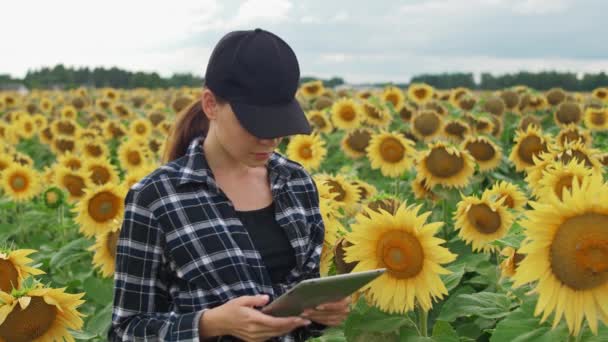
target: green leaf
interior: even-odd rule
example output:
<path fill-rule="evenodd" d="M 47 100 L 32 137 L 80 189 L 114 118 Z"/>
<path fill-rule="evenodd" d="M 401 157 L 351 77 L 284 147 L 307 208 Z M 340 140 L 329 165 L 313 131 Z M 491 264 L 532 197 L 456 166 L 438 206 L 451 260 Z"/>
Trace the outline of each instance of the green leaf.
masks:
<path fill-rule="evenodd" d="M 88 332 L 69 330 L 70 334 L 77 340 L 90 340 L 94 338 L 99 337 L 99 336 L 100 335 L 89 332 Z"/>
<path fill-rule="evenodd" d="M 110 326 L 111 322 L 112 307 L 112 303 L 109 303 L 88 320 L 86 327 L 86 331 L 94 333 L 97 335 L 105 336 Z"/>
<path fill-rule="evenodd" d="M 444 321 L 436 321 L 433 327 L 433 331 L 432 335 L 433 339 L 437 341 L 448 342 L 460 342 L 459 338 L 456 332 L 452 326 L 448 322 Z"/>
<path fill-rule="evenodd" d="M 113 288 L 112 279 L 101 279 L 94 276 L 90 276 L 84 280 L 83 285 L 84 289 L 86 293 L 86 299 L 91 300 L 96 303 L 101 305 L 105 305 L 113 301 Z"/>
<path fill-rule="evenodd" d="M 489 292 L 478 292 L 480 293 L 468 294 L 463 294 L 458 297 L 465 299 L 462 307 L 462 311 L 472 316 L 477 316 L 489 319 L 498 319 L 504 317 L 509 313 L 511 305 L 511 301 L 505 294 Z"/>
<path fill-rule="evenodd" d="M 442 280 L 444 283 L 448 291 L 449 292 L 458 286 L 464 274 L 464 270 L 465 266 L 463 263 L 458 265 L 454 265 L 446 268 L 453 272 L 442 276 Z"/>
<path fill-rule="evenodd" d="M 65 245 L 57 251 L 57 253 L 51 258 L 50 265 L 51 268 L 59 268 L 63 266 L 79 260 L 85 255 L 91 254 L 86 249 L 92 245 L 91 241 L 81 237 Z"/>
<path fill-rule="evenodd" d="M 323 335 L 309 340 L 307 341 L 312 342 L 346 342 L 346 337 L 344 336 L 344 332 L 342 329 L 338 328 L 329 328 L 324 331 Z"/>
<path fill-rule="evenodd" d="M 465 302 L 465 299 L 459 297 L 459 295 L 464 294 L 470 294 L 476 292 L 472 287 L 467 285 L 458 288 L 452 293 L 449 296 L 443 304 L 441 308 L 441 312 L 437 318 L 439 320 L 450 322 L 452 322 L 459 317 L 467 315 L 462 311 L 462 306 Z"/>
<path fill-rule="evenodd" d="M 565 341 L 568 339 L 568 331 L 566 326 L 562 322 L 556 329 L 552 330 L 550 325 L 546 322 L 541 325 L 540 318 L 533 316 L 536 300 L 530 300 L 525 302 L 517 309 L 512 312 L 504 319 L 498 323 L 494 332 L 490 340 L 492 342 L 519 342 L 534 341 L 542 342 Z"/>

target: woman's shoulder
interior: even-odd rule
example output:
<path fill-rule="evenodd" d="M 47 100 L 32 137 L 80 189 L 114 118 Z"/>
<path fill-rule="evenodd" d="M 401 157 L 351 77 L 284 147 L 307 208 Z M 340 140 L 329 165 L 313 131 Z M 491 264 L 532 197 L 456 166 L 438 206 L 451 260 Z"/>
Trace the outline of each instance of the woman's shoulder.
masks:
<path fill-rule="evenodd" d="M 170 162 L 160 165 L 131 186 L 128 191 L 131 197 L 137 197 L 145 202 L 149 202 L 160 196 L 159 189 L 166 189 L 175 188 L 181 179 L 181 175 L 183 172 L 183 162 L 181 158 Z"/>

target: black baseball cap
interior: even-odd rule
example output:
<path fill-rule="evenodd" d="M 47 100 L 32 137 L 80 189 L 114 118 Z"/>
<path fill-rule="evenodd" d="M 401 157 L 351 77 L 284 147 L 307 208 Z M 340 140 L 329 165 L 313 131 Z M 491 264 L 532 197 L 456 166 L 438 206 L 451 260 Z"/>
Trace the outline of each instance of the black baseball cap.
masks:
<path fill-rule="evenodd" d="M 299 84 L 300 73 L 299 66 L 295 53 L 287 43 L 276 35 L 268 31 L 257 28 L 253 30 L 234 31 L 225 35 L 213 49 L 205 74 L 205 85 L 215 94 L 228 101 L 242 126 L 253 135 L 259 138 L 273 138 L 297 134 L 311 134 L 311 128 L 303 111 L 295 97 Z"/>

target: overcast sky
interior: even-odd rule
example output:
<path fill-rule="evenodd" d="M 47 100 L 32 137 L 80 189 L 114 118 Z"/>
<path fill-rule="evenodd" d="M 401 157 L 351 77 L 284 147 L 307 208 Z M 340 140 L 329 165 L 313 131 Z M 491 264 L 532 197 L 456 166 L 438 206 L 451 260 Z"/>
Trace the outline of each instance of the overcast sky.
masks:
<path fill-rule="evenodd" d="M 176 0 L 170 1 L 132 0 L 72 1 L 2 0 L 0 59 L 0 72 L 23 78 L 28 69 L 62 63 L 68 66 L 116 66 L 133 71 L 155 71 L 166 77 L 176 72 L 190 72 L 203 76 L 212 47 L 226 32 L 237 29 L 263 28 L 278 34 L 290 44 L 298 56 L 302 75 L 322 77 L 342 76 L 348 82 L 390 81 L 401 82 L 421 73 L 456 72 L 491 72 L 497 74 L 520 71 L 558 70 L 581 73 L 608 71 L 608 42 L 605 17 L 608 12 L 607 0 L 357 0 L 342 1 L 326 0 Z"/>

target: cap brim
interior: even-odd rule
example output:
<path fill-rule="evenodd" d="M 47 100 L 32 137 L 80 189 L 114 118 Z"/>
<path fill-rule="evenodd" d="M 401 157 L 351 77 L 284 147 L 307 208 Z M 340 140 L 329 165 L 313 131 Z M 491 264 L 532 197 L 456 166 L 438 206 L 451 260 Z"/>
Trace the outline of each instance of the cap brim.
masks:
<path fill-rule="evenodd" d="M 312 129 L 304 113 L 297 100 L 293 99 L 290 103 L 282 105 L 263 106 L 238 103 L 230 103 L 233 110 L 242 126 L 253 135 L 259 138 L 269 139 L 287 136 L 297 134 L 310 134 Z"/>

